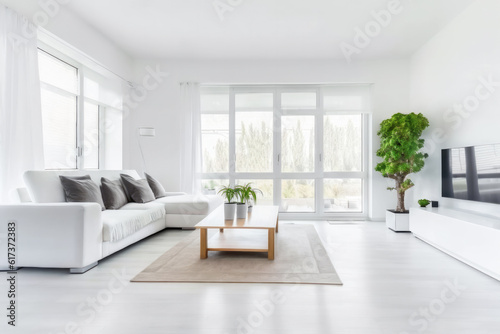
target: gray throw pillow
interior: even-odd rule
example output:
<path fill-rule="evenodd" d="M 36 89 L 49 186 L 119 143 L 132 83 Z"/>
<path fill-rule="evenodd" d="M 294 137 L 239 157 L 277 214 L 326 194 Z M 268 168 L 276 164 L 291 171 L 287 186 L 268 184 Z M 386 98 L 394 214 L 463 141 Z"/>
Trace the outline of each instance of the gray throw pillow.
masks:
<path fill-rule="evenodd" d="M 116 210 L 128 203 L 128 199 L 122 184 L 121 180 L 116 180 L 112 181 L 103 177 L 101 180 L 101 188 L 102 198 L 106 209 Z"/>
<path fill-rule="evenodd" d="M 59 176 L 65 193 L 66 201 L 69 202 L 95 202 L 101 205 L 102 210 L 105 209 L 100 190 L 97 184 L 92 181 L 89 175 L 84 176 L 70 177 L 63 176 Z"/>
<path fill-rule="evenodd" d="M 166 196 L 166 192 L 163 186 L 155 179 L 146 173 L 144 173 L 147 181 L 155 196 L 155 198 L 159 198 L 164 197 Z"/>
<path fill-rule="evenodd" d="M 146 179 L 135 180 L 134 178 L 128 175 L 124 174 L 120 174 L 121 179 L 125 189 L 128 195 L 131 200 L 137 203 L 146 203 L 155 200 L 155 196 L 148 183 Z"/>

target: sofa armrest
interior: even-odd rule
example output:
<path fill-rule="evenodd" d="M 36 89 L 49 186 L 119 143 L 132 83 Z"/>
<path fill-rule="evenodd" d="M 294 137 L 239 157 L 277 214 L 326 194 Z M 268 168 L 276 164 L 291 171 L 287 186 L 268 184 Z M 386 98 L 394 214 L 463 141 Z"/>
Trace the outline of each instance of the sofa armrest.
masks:
<path fill-rule="evenodd" d="M 173 196 L 187 195 L 187 193 L 183 192 L 166 192 L 165 195 L 166 193 L 166 197 Z"/>
<path fill-rule="evenodd" d="M 102 234 L 103 226 L 101 218 L 101 206 L 96 203 L 31 203 L 29 204 L 18 204 L 0 205 L 0 269 L 5 269 L 8 265 L 6 248 L 7 242 L 8 222 L 16 222 L 16 267 L 82 268 L 96 262 L 102 258 Z"/>

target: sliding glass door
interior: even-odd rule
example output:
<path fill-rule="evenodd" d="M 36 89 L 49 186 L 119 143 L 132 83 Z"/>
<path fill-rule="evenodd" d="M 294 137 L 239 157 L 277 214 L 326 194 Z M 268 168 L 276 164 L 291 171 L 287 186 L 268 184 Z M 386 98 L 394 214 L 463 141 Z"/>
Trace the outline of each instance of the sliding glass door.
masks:
<path fill-rule="evenodd" d="M 364 216 L 366 211 L 367 125 L 370 110 L 369 99 L 369 86 L 290 85 L 286 86 L 203 86 L 201 97 L 202 123 L 203 185 L 205 192 L 215 192 L 220 185 L 250 183 L 264 192 L 257 204 L 278 205 L 283 214 L 297 217 L 350 216 Z"/>

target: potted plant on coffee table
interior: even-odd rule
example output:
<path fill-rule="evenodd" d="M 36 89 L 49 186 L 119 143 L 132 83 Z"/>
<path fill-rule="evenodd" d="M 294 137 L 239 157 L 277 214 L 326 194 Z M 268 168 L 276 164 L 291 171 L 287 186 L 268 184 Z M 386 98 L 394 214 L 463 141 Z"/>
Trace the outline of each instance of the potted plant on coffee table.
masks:
<path fill-rule="evenodd" d="M 234 190 L 235 190 L 235 197 L 237 198 L 237 202 L 236 215 L 237 219 L 245 219 L 247 214 L 248 209 L 248 205 L 246 201 L 245 200 L 245 193 L 244 189 L 240 186 L 237 185 Z"/>
<path fill-rule="evenodd" d="M 387 227 L 395 231 L 409 231 L 409 217 L 408 212 L 405 207 L 405 195 L 406 191 L 415 185 L 407 176 L 412 173 L 418 173 L 424 166 L 424 161 L 429 155 L 420 151 L 424 146 L 424 139 L 420 138 L 424 129 L 429 126 L 429 121 L 421 113 L 417 114 L 413 113 L 407 114 L 398 113 L 380 123 L 380 129 L 377 134 L 380 138 L 380 147 L 375 154 L 384 160 L 376 165 L 375 170 L 381 173 L 385 177 L 395 180 L 395 186 L 387 188 L 389 190 L 395 190 L 397 197 L 397 206 L 395 210 L 386 210 L 386 223 Z"/>
<path fill-rule="evenodd" d="M 236 190 L 235 189 L 230 187 L 231 186 L 225 186 L 220 189 L 218 193 L 225 197 L 226 201 L 224 204 L 224 214 L 225 220 L 233 220 L 235 215 L 236 209 L 237 204 L 233 200 L 236 194 Z"/>
<path fill-rule="evenodd" d="M 256 204 L 257 200 L 257 193 L 263 194 L 261 190 L 256 188 L 251 188 L 251 183 L 248 183 L 244 185 L 237 185 L 236 187 L 241 195 L 241 198 L 243 202 L 247 203 L 248 208 L 248 212 L 251 212 L 254 204 Z"/>

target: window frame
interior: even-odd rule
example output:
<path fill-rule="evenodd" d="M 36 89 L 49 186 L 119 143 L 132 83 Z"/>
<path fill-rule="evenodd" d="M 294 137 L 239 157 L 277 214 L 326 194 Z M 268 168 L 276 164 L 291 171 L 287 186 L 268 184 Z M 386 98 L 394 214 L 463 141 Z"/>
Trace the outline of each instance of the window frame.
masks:
<path fill-rule="evenodd" d="M 38 43 L 38 50 L 66 64 L 75 68 L 77 72 L 77 92 L 76 94 L 52 85 L 44 82 L 40 80 L 41 88 L 53 91 L 58 94 L 76 97 L 76 142 L 75 153 L 76 168 L 61 168 L 57 169 L 44 167 L 45 170 L 97 170 L 101 168 L 103 157 L 103 139 L 101 135 L 101 130 L 103 127 L 103 116 L 106 106 L 99 102 L 85 96 L 84 78 L 85 66 L 56 49 L 40 41 Z M 99 117 L 98 126 L 98 163 L 97 168 L 84 168 L 85 164 L 84 146 L 85 144 L 85 127 L 84 114 L 86 101 L 98 106 L 98 113 Z"/>
<path fill-rule="evenodd" d="M 247 179 L 273 180 L 273 197 L 274 205 L 281 205 L 282 187 L 282 181 L 288 179 L 301 179 L 314 180 L 315 188 L 315 203 L 314 212 L 286 212 L 280 211 L 280 217 L 284 219 L 331 219 L 335 218 L 358 219 L 366 219 L 369 209 L 369 198 L 368 194 L 369 156 L 370 139 L 369 134 L 369 125 L 371 121 L 371 95 L 367 95 L 368 105 L 361 110 L 350 110 L 346 111 L 334 110 L 327 110 L 323 109 L 324 88 L 362 86 L 370 91 L 370 84 L 351 85 L 339 84 L 267 85 L 202 85 L 201 95 L 204 88 L 227 87 L 229 98 L 229 164 L 227 173 L 202 173 L 202 180 L 217 179 L 227 179 L 233 187 L 237 179 Z M 273 151 L 272 172 L 236 172 L 235 168 L 236 154 L 236 118 L 235 95 L 249 93 L 273 93 Z M 342 115 L 361 115 L 361 171 L 349 172 L 344 171 L 334 172 L 324 172 L 322 159 L 324 150 L 323 144 L 324 132 L 324 116 L 329 114 Z M 283 116 L 303 116 L 315 116 L 315 137 L 314 172 L 281 172 L 281 166 L 281 121 Z M 325 212 L 323 203 L 324 179 L 360 179 L 362 187 L 361 202 L 361 210 L 357 212 Z M 316 93 L 316 109 L 286 109 L 281 107 L 281 93 L 312 92 Z"/>

